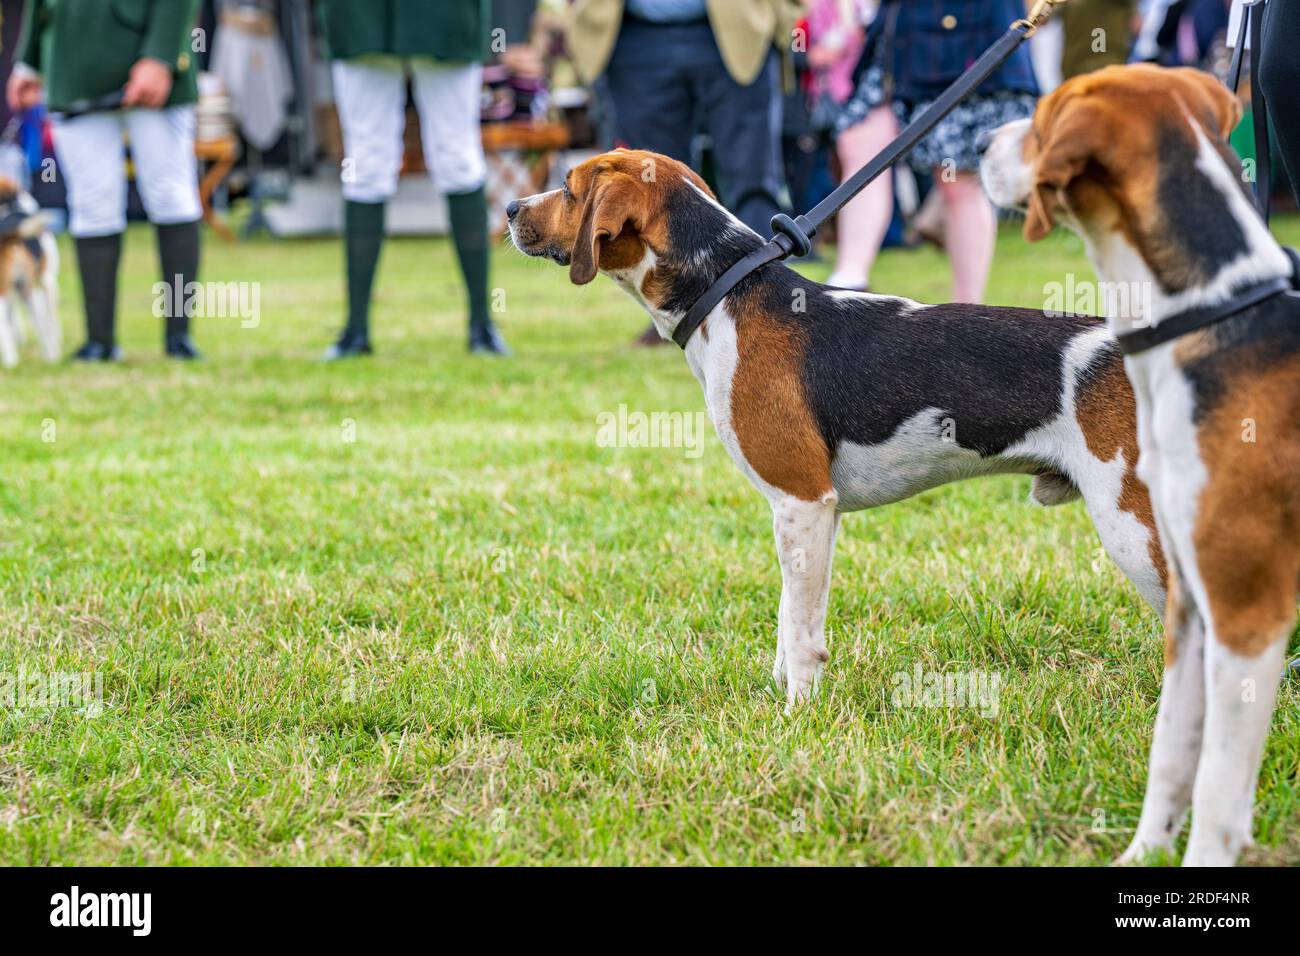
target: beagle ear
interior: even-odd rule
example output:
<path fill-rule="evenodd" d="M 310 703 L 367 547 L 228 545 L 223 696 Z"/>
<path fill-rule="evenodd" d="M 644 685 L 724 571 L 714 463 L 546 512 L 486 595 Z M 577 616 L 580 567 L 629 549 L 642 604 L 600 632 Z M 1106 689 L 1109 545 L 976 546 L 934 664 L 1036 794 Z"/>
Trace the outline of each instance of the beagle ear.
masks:
<path fill-rule="evenodd" d="M 613 181 L 597 185 L 589 192 L 570 257 L 570 277 L 573 284 L 586 284 L 594 279 L 598 271 L 601 252 L 604 242 L 618 236 L 630 221 L 635 224 L 637 209 L 635 190 L 626 184 Z"/>
<path fill-rule="evenodd" d="M 1076 105 L 1068 104 L 1053 116 L 1041 135 L 1044 145 L 1038 157 L 1034 173 L 1034 184 L 1030 193 L 1024 235 L 1028 242 L 1037 242 L 1049 234 L 1055 223 L 1053 211 L 1057 193 L 1069 186 L 1084 170 L 1095 155 L 1099 133 L 1094 122 L 1087 122 L 1082 109 Z"/>
<path fill-rule="evenodd" d="M 1243 110 L 1240 100 L 1211 74 L 1193 68 L 1180 68 L 1173 71 L 1188 82 L 1192 109 L 1199 114 L 1207 128 L 1217 133 L 1222 140 L 1226 141 L 1241 120 Z"/>

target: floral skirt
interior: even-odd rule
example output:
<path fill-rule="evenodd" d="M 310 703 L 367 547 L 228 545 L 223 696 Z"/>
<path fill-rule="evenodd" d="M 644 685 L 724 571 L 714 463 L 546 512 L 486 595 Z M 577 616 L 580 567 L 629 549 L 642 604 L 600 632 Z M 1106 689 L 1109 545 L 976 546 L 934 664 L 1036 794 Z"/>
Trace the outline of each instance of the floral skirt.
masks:
<path fill-rule="evenodd" d="M 1035 95 L 1017 91 L 997 91 L 986 94 L 973 94 L 967 97 L 912 149 L 906 159 L 917 172 L 928 173 L 937 167 L 948 167 L 964 171 L 976 171 L 979 165 L 979 155 L 975 145 L 978 133 L 1033 114 L 1036 101 Z M 873 62 L 864 73 L 855 92 L 845 104 L 836 121 L 835 130 L 837 134 L 863 121 L 870 111 L 886 103 L 883 69 Z M 933 99 L 910 104 L 894 99 L 891 105 L 901 130 L 929 106 Z"/>

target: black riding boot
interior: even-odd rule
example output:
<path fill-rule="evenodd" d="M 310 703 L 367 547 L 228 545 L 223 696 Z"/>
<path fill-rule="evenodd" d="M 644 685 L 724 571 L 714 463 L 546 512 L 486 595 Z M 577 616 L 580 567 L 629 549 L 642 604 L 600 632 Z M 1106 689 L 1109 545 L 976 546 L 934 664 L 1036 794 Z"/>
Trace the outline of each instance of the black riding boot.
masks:
<path fill-rule="evenodd" d="M 485 188 L 481 187 L 471 192 L 447 195 L 453 240 L 466 286 L 470 306 L 469 327 L 469 348 L 471 352 L 506 356 L 510 352 L 490 319 L 488 297 L 489 254 L 486 193 Z"/>
<path fill-rule="evenodd" d="M 200 253 L 200 228 L 198 220 L 186 223 L 156 225 L 157 241 L 163 280 L 172 287 L 171 302 L 165 320 L 165 353 L 168 357 L 189 360 L 202 358 L 189 335 L 188 292 L 191 283 L 197 282 Z"/>
<path fill-rule="evenodd" d="M 70 357 L 77 361 L 117 361 L 121 357 L 115 341 L 115 317 L 118 269 L 120 260 L 122 237 L 120 233 L 106 236 L 80 237 L 74 239 L 83 293 L 83 302 L 87 333 L 87 342 Z"/>
<path fill-rule="evenodd" d="M 339 338 L 326 352 L 325 359 L 332 360 L 371 353 L 369 334 L 369 315 L 373 284 L 385 234 L 385 206 L 384 202 L 368 203 L 349 200 L 345 202 L 344 219 L 344 240 L 348 303 L 347 323 Z"/>

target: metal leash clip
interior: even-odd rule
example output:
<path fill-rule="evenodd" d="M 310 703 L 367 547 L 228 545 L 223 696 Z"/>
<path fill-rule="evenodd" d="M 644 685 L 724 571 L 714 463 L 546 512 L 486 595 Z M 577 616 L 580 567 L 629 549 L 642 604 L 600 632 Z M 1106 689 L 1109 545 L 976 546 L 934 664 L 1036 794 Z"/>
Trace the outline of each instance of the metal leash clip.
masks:
<path fill-rule="evenodd" d="M 1015 22 L 1012 26 L 1022 26 L 1026 29 L 1024 34 L 1026 38 L 1030 37 L 1043 25 L 1050 19 L 1056 7 L 1066 2 L 1066 0 L 1036 0 L 1026 17 Z"/>

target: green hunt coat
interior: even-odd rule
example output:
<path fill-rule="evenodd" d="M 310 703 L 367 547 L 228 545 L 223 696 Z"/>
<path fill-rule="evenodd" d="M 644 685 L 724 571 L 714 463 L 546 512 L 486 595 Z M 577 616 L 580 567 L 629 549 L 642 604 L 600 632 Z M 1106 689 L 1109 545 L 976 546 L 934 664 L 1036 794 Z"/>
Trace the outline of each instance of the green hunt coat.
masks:
<path fill-rule="evenodd" d="M 487 51 L 490 0 L 319 0 L 322 23 L 332 59 L 346 59 L 369 54 L 387 54 L 408 57 L 431 57 L 438 60 L 463 63 L 483 61 Z"/>
<path fill-rule="evenodd" d="M 191 45 L 199 0 L 26 0 L 17 58 L 43 75 L 48 105 L 55 111 L 81 100 L 99 98 L 124 87 L 134 63 L 145 57 L 159 60 L 173 67 L 173 87 L 167 106 L 193 103 L 198 99 Z"/>

